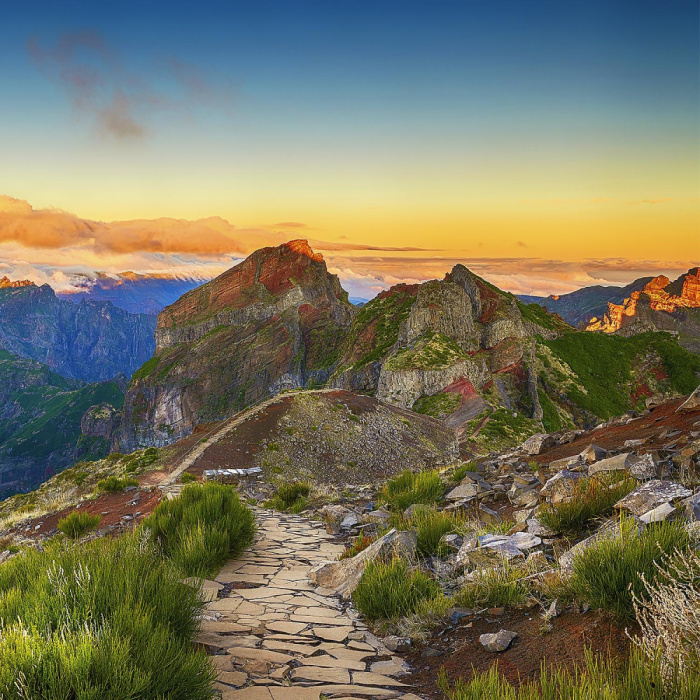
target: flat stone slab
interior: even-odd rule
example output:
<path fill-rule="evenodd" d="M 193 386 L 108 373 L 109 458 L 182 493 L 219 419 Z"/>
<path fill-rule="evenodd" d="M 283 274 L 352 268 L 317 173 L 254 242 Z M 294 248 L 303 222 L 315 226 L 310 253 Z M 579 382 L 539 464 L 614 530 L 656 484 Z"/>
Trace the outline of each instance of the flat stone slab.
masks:
<path fill-rule="evenodd" d="M 686 498 L 692 495 L 692 491 L 673 481 L 655 479 L 639 486 L 615 504 L 616 509 L 627 511 L 639 517 L 652 510 L 663 503 L 669 503 L 677 499 Z"/>

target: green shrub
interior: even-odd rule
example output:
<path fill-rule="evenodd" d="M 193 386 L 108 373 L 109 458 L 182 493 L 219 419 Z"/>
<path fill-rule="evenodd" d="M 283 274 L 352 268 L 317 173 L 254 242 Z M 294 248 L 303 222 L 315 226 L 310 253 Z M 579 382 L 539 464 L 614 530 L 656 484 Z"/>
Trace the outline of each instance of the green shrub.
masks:
<path fill-rule="evenodd" d="M 361 613 L 369 620 L 388 619 L 408 615 L 416 611 L 420 601 L 436 597 L 441 593 L 438 583 L 420 571 L 409 572 L 406 563 L 399 559 L 395 559 L 388 563 L 380 562 L 371 562 L 367 564 L 359 583 L 352 595 L 353 602 Z"/>
<path fill-rule="evenodd" d="M 407 470 L 400 475 L 388 481 L 384 486 L 382 494 L 387 503 L 396 511 L 403 511 L 413 504 L 434 504 L 443 496 L 443 485 L 439 475 L 436 471 L 414 472 Z"/>
<path fill-rule="evenodd" d="M 100 492 L 114 493 L 124 491 L 127 487 L 134 486 L 138 486 L 138 481 L 135 479 L 127 477 L 128 478 L 121 479 L 114 476 L 110 476 L 102 480 L 98 481 L 97 487 Z"/>
<path fill-rule="evenodd" d="M 453 473 L 450 478 L 451 482 L 456 484 L 461 482 L 465 477 L 468 473 L 472 473 L 477 472 L 477 467 L 476 462 L 471 462 L 460 465 Z"/>
<path fill-rule="evenodd" d="M 205 652 L 195 650 L 192 643 L 197 633 L 203 602 L 196 588 L 183 584 L 174 568 L 160 557 L 153 547 L 129 534 L 119 538 L 102 538 L 79 547 L 58 541 L 46 545 L 45 551 L 29 550 L 0 566 L 0 697 L 9 700 L 50 700 L 67 699 L 122 700 L 129 698 L 144 700 L 211 700 L 214 673 Z"/>
<path fill-rule="evenodd" d="M 153 540 L 167 557 L 171 559 L 183 573 L 189 576 L 209 576 L 216 572 L 227 559 L 238 555 L 252 543 L 255 531 L 255 520 L 253 512 L 241 502 L 231 487 L 215 483 L 191 484 L 184 486 L 178 499 L 162 501 L 144 522 L 144 527 L 150 528 Z"/>
<path fill-rule="evenodd" d="M 447 548 L 439 543 L 443 535 L 457 532 L 460 527 L 464 525 L 465 518 L 454 513 L 436 510 L 433 506 L 417 510 L 409 519 L 402 516 L 393 519 L 392 524 L 399 530 L 417 530 L 417 549 L 418 553 L 425 556 L 436 555 L 444 555 L 448 554 Z"/>
<path fill-rule="evenodd" d="M 622 618 L 631 618 L 634 614 L 632 597 L 642 598 L 645 588 L 641 575 L 650 583 L 655 582 L 660 574 L 656 565 L 676 550 L 685 550 L 689 545 L 689 536 L 681 523 L 663 522 L 652 524 L 639 531 L 634 518 L 621 518 L 619 532 L 609 537 L 602 537 L 573 558 L 573 574 L 567 586 L 575 596 L 588 602 L 594 607 L 610 611 Z"/>
<path fill-rule="evenodd" d="M 459 680 L 454 684 L 450 684 L 445 672 L 441 673 L 437 684 L 447 700 L 671 700 L 696 700 L 700 695 L 700 678 L 693 672 L 678 675 L 665 684 L 658 659 L 649 660 L 636 649 L 625 664 L 619 664 L 608 658 L 596 658 L 590 651 L 586 651 L 585 664 L 581 671 L 571 672 L 562 666 L 548 668 L 543 664 L 540 676 L 537 680 L 527 681 L 514 685 L 504 678 L 495 664 L 487 671 L 475 673 L 469 682 Z"/>
<path fill-rule="evenodd" d="M 581 479 L 574 485 L 572 501 L 555 504 L 550 504 L 541 509 L 537 517 L 546 527 L 557 533 L 570 534 L 577 534 L 596 517 L 608 516 L 612 514 L 615 503 L 632 491 L 636 485 L 635 479 L 631 477 L 621 478 L 614 474 Z"/>
<path fill-rule="evenodd" d="M 58 521 L 57 528 L 60 532 L 73 539 L 77 539 L 81 537 L 91 530 L 96 528 L 101 521 L 101 515 L 91 515 L 90 513 L 82 511 L 75 511 Z"/>
<path fill-rule="evenodd" d="M 530 589 L 523 579 L 528 574 L 519 568 L 504 562 L 503 566 L 483 570 L 476 575 L 473 581 L 466 584 L 452 599 L 453 605 L 470 608 L 485 607 L 513 606 L 523 603 L 529 594 Z"/>
<path fill-rule="evenodd" d="M 188 472 L 183 472 L 181 476 L 180 477 L 180 482 L 184 484 L 191 483 L 193 483 L 197 481 L 197 477 L 193 474 Z"/>
<path fill-rule="evenodd" d="M 308 484 L 301 482 L 282 483 L 278 488 L 275 496 L 266 503 L 266 507 L 273 508 L 277 510 L 296 514 L 301 512 L 306 508 L 311 489 Z"/>

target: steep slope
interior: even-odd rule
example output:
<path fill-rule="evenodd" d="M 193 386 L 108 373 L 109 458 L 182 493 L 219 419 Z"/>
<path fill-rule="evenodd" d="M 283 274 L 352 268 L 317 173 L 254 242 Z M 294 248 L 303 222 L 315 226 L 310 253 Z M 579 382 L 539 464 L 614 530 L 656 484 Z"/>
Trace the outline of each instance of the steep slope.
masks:
<path fill-rule="evenodd" d="M 570 293 L 546 297 L 528 296 L 523 295 L 519 297 L 523 302 L 540 304 L 551 313 L 557 313 L 567 322 L 575 327 L 584 324 L 588 324 L 593 317 L 600 317 L 604 315 L 609 303 L 620 304 L 634 292 L 642 290 L 653 278 L 646 277 L 638 279 L 623 287 L 598 285 L 585 287 Z"/>
<path fill-rule="evenodd" d="M 187 293 L 160 314 L 156 331 L 156 353 L 134 376 L 126 398 L 120 441 L 123 451 L 149 445 L 164 445 L 190 433 L 197 423 L 230 415 L 244 407 L 286 388 L 320 385 L 326 381 L 336 362 L 340 344 L 356 310 L 350 303 L 336 276 L 329 274 L 322 256 L 315 254 L 305 241 L 293 241 L 277 247 L 261 249 L 214 280 Z"/>
<path fill-rule="evenodd" d="M 273 403 L 237 424 L 226 436 L 206 449 L 187 471 L 197 474 L 207 469 L 261 467 L 265 480 L 270 483 L 280 480 L 305 480 L 344 487 L 349 484 L 360 485 L 379 482 L 405 469 L 424 469 L 452 463 L 460 457 L 454 432 L 435 419 L 423 416 L 380 402 L 373 398 L 339 390 L 318 392 L 312 391 L 278 397 Z"/>
<path fill-rule="evenodd" d="M 0 286 L 0 347 L 21 357 L 41 362 L 63 376 L 88 381 L 102 381 L 112 378 L 119 373 L 130 375 L 154 352 L 155 318 L 144 314 L 135 315 L 115 307 L 108 302 L 83 301 L 78 305 L 59 299 L 49 285 L 38 286 L 25 282 L 17 285 L 11 283 Z"/>
<path fill-rule="evenodd" d="M 123 394 L 115 382 L 86 385 L 80 381 L 67 379 L 53 372 L 45 365 L 18 357 L 0 349 L 0 497 L 33 488 L 57 471 L 79 459 L 90 459 L 106 455 L 109 447 L 109 437 L 95 420 L 101 413 L 110 415 L 123 404 Z M 92 420 L 83 421 L 86 411 Z M 91 406 L 97 409 L 90 413 Z"/>
<path fill-rule="evenodd" d="M 535 377 L 532 373 L 533 339 L 536 335 L 554 336 L 570 327 L 537 306 L 527 306 L 478 277 L 459 264 L 443 280 L 435 280 L 419 285 L 393 287 L 365 305 L 357 316 L 343 345 L 341 358 L 331 381 L 332 385 L 348 389 L 374 392 L 380 400 L 439 416 L 456 428 L 486 409 L 488 400 L 536 418 L 540 416 Z"/>
<path fill-rule="evenodd" d="M 630 335 L 651 330 L 664 330 L 678 333 L 681 344 L 696 352 L 700 352 L 700 268 L 695 267 L 672 282 L 663 275 L 654 278 L 645 285 L 643 289 L 633 292 L 619 304 L 609 303 L 605 314 L 600 318 L 592 318 L 585 330 L 609 333 L 620 332 Z"/>
<path fill-rule="evenodd" d="M 84 300 L 108 301 L 118 308 L 123 309 L 133 314 L 147 314 L 156 315 L 168 305 L 173 303 L 185 293 L 210 280 L 184 276 L 175 276 L 164 274 L 139 274 L 131 272 L 124 272 L 116 275 L 98 273 L 94 276 L 78 274 L 72 276 L 73 291 L 56 293 L 59 298 L 76 303 Z"/>

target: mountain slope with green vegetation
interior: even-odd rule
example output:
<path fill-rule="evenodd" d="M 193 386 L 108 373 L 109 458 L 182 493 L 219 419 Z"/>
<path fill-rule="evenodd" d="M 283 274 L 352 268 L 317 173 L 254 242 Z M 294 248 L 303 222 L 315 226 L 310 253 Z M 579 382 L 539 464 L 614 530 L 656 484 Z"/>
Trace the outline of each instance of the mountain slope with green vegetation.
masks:
<path fill-rule="evenodd" d="M 85 435 L 81 427 L 82 417 L 93 406 L 105 404 L 119 410 L 123 404 L 123 393 L 115 382 L 88 384 L 62 377 L 40 363 L 20 358 L 0 349 L 0 496 L 34 488 L 54 473 L 80 459 L 94 459 L 107 455 L 110 441 L 104 436 Z"/>

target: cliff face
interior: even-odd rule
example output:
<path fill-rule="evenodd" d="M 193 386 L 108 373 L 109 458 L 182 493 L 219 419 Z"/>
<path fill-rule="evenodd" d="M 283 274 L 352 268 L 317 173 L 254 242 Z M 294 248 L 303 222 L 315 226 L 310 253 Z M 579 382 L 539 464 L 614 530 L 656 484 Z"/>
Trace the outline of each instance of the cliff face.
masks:
<path fill-rule="evenodd" d="M 341 388 L 374 391 L 378 399 L 406 408 L 420 407 L 431 397 L 450 393 L 443 401 L 451 405 L 453 414 L 462 416 L 463 422 L 474 417 L 474 412 L 466 406 L 471 403 L 480 410 L 484 409 L 483 392 L 500 390 L 506 403 L 530 415 L 537 415 L 539 408 L 536 393 L 529 392 L 527 387 L 529 370 L 526 355 L 530 337 L 536 333 L 546 334 L 550 331 L 524 318 L 516 299 L 490 285 L 461 265 L 457 265 L 444 279 L 413 286 L 399 285 L 383 293 L 363 307 L 357 316 L 343 346 L 343 352 L 330 384 Z"/>
<path fill-rule="evenodd" d="M 682 343 L 689 347 L 698 346 L 697 329 L 699 319 L 697 309 L 700 309 L 700 268 L 693 268 L 673 282 L 663 275 L 654 278 L 646 284 L 642 290 L 633 292 L 621 304 L 609 303 L 607 313 L 601 318 L 592 318 L 585 330 L 612 333 L 623 330 L 626 335 L 649 330 L 665 330 L 678 332 Z"/>
<path fill-rule="evenodd" d="M 315 254 L 305 241 L 293 241 L 278 247 L 259 250 L 241 263 L 210 282 L 184 295 L 160 314 L 156 331 L 156 354 L 134 376 L 127 395 L 119 442 L 124 450 L 146 445 L 163 445 L 190 433 L 196 423 L 224 417 L 283 389 L 322 384 L 326 381 L 337 359 L 338 350 L 355 312 L 336 276 L 329 274 L 322 256 Z"/>
<path fill-rule="evenodd" d="M 16 355 L 41 362 L 63 376 L 88 381 L 103 381 L 111 378 L 120 372 L 130 375 L 154 352 L 155 317 L 140 314 L 131 314 L 107 302 L 83 301 L 77 305 L 57 298 L 53 290 L 47 285 L 40 287 L 28 282 L 10 283 L 0 281 L 0 347 Z"/>

